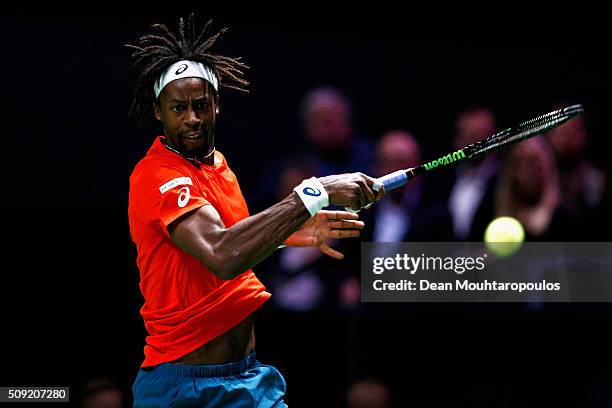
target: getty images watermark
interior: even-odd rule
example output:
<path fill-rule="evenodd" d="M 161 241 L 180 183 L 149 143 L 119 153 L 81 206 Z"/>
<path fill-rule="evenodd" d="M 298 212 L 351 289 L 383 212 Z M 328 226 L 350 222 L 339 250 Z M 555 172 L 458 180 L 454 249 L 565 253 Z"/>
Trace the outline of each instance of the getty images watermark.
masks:
<path fill-rule="evenodd" d="M 366 243 L 362 243 L 361 276 L 362 302 L 568 302 L 572 301 L 587 302 L 612 302 L 612 243 L 524 243 L 516 253 L 503 257 L 492 253 L 483 243 Z"/>

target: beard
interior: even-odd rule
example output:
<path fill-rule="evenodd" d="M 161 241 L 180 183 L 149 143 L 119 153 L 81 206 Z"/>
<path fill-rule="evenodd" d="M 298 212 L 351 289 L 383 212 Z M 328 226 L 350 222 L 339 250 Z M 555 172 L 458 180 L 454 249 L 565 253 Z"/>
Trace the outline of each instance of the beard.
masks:
<path fill-rule="evenodd" d="M 178 143 L 177 150 L 178 150 L 191 157 L 197 158 L 205 156 L 209 154 L 214 145 L 213 133 L 214 133 L 213 127 L 205 126 L 200 130 L 200 136 L 193 141 L 198 143 L 198 146 L 191 145 L 189 141 L 185 137 L 185 132 L 179 133 L 177 139 Z"/>

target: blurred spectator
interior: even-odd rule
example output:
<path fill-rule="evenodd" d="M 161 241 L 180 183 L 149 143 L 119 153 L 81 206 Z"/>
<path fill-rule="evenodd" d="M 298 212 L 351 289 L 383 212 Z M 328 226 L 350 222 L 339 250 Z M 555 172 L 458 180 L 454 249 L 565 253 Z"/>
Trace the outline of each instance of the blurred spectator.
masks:
<path fill-rule="evenodd" d="M 402 241 L 410 229 L 412 223 L 411 216 L 420 200 L 422 178 L 416 178 L 400 188 L 388 192 L 386 199 L 377 204 L 375 223 L 371 227 L 373 231 L 372 242 L 395 242 Z M 421 148 L 411 134 L 400 130 L 394 130 L 383 135 L 376 149 L 376 173 L 382 175 L 387 174 L 400 169 L 413 167 L 421 163 Z"/>
<path fill-rule="evenodd" d="M 429 202 L 425 199 L 422 186 L 428 181 L 423 177 L 418 177 L 405 185 L 386 194 L 385 198 L 370 209 L 362 211 L 362 217 L 366 223 L 366 229 L 363 234 L 363 240 L 377 242 L 430 241 L 452 241 L 451 224 L 451 219 L 444 205 Z M 375 174 L 382 175 L 404 168 L 412 167 L 421 163 L 421 149 L 415 138 L 408 132 L 401 130 L 392 130 L 382 136 L 376 148 Z"/>
<path fill-rule="evenodd" d="M 328 306 L 333 307 L 337 304 L 337 297 L 333 285 L 337 272 L 332 269 L 338 267 L 338 263 L 327 259 L 317 248 L 305 247 L 287 247 L 279 250 L 258 267 L 258 270 L 266 271 L 263 276 L 274 295 L 271 300 L 274 305 L 288 311 L 305 312 Z M 276 191 L 275 202 L 289 195 L 295 186 L 305 179 L 312 176 L 313 172 L 312 165 L 308 162 L 299 162 L 295 161 L 286 167 L 278 176 L 278 185 Z M 332 244 L 337 245 L 337 241 Z"/>
<path fill-rule="evenodd" d="M 444 202 L 431 200 L 425 193 L 425 186 L 430 179 L 426 176 L 415 178 L 403 186 L 388 192 L 385 197 L 368 210 L 361 210 L 360 215 L 366 225 L 361 240 L 367 242 L 393 242 L 397 245 L 377 246 L 377 251 L 381 251 L 379 256 L 393 256 L 401 250 L 397 247 L 403 242 L 444 242 L 453 240 L 452 219 Z M 348 361 L 351 365 L 351 371 L 358 376 L 373 372 L 381 362 L 372 360 L 372 350 L 377 350 L 375 355 L 386 362 L 395 359 L 402 361 L 392 351 L 402 346 L 396 334 L 397 324 L 408 324 L 416 309 L 414 303 L 397 303 L 390 307 L 384 303 L 359 303 L 360 296 L 358 275 L 344 279 L 341 285 L 342 300 L 345 305 L 354 307 L 355 313 L 346 319 L 353 324 L 353 335 L 345 341 L 347 349 L 352 355 Z M 416 139 L 409 133 L 403 130 L 392 130 L 382 135 L 376 149 L 375 174 L 380 175 L 421 164 L 421 148 Z M 379 350 L 371 345 L 376 343 L 379 338 L 385 338 L 385 348 Z M 358 265 L 354 271 L 361 271 Z M 361 392 L 355 391 L 357 396 Z"/>
<path fill-rule="evenodd" d="M 334 397 L 340 404 L 344 397 L 343 390 L 348 382 L 352 354 L 346 338 L 352 321 L 344 315 L 345 309 L 359 303 L 359 285 L 355 280 L 360 270 L 360 241 L 329 243 L 346 256 L 342 262 L 321 255 L 320 251 L 312 251 L 308 248 L 282 248 L 257 267 L 259 275 L 273 295 L 270 303 L 274 305 L 275 321 L 282 327 L 314 327 L 312 321 L 316 319 L 316 325 L 327 329 L 323 332 L 307 333 L 295 329 L 278 339 L 278 352 L 282 354 L 286 344 L 292 344 L 292 349 L 301 350 L 299 354 L 288 353 L 282 357 L 288 375 L 304 372 L 304 361 L 340 361 L 333 370 L 316 373 L 318 380 L 326 384 L 340 384 Z M 339 90 L 328 87 L 321 87 L 308 92 L 303 99 L 300 110 L 300 117 L 307 147 L 295 152 L 290 152 L 291 156 L 276 163 L 265 174 L 254 208 L 261 208 L 291 193 L 292 189 L 307 177 L 327 175 L 330 170 L 339 173 L 355 171 L 368 172 L 372 163 L 370 146 L 367 140 L 355 132 L 351 104 Z M 317 395 L 313 394 L 311 404 L 308 396 L 302 395 L 299 402 L 302 406 L 316 406 Z"/>
<path fill-rule="evenodd" d="M 107 378 L 97 378 L 86 383 L 84 387 L 81 403 L 81 408 L 120 408 L 124 407 L 124 396 L 122 390 L 111 380 Z"/>
<path fill-rule="evenodd" d="M 303 98 L 300 108 L 300 119 L 306 145 L 299 151 L 289 152 L 288 158 L 279 160 L 266 170 L 254 199 L 254 208 L 265 208 L 278 201 L 277 194 L 279 187 L 279 176 L 297 165 L 305 165 L 310 171 L 305 177 L 320 176 L 358 171 L 369 174 L 371 161 L 371 147 L 367 139 L 357 134 L 354 128 L 352 109 L 350 102 L 338 89 L 330 87 L 319 87 L 308 92 Z M 300 147 L 300 142 L 296 141 L 296 147 Z"/>
<path fill-rule="evenodd" d="M 367 173 L 372 163 L 369 142 L 354 131 L 351 102 L 337 89 L 332 87 L 318 87 L 306 93 L 300 106 L 300 116 L 308 149 L 294 154 L 268 171 L 256 200 L 255 208 L 262 208 L 278 201 L 291 193 L 293 188 L 306 178 L 325 175 L 329 172 L 341 173 L 357 171 Z M 323 308 L 334 311 L 338 306 L 357 303 L 359 299 L 354 283 L 344 286 L 345 277 L 359 270 L 359 241 L 334 243 L 345 256 L 345 260 L 341 263 L 322 257 L 320 251 L 313 251 L 309 248 L 285 248 L 275 254 L 257 269 L 267 269 L 266 281 L 274 294 L 272 300 L 275 305 L 285 310 L 305 312 Z"/>
<path fill-rule="evenodd" d="M 488 212 L 492 211 L 495 177 L 499 168 L 499 160 L 497 154 L 491 153 L 479 158 L 462 163 L 456 169 L 454 173 L 455 179 L 450 190 L 448 201 L 448 208 L 452 216 L 453 229 L 456 240 L 467 240 L 471 233 L 476 212 Z M 463 111 L 459 114 L 456 120 L 453 142 L 453 149 L 457 150 L 466 146 L 484 139 L 496 132 L 496 121 L 492 112 L 484 107 L 475 107 Z"/>
<path fill-rule="evenodd" d="M 309 155 L 313 157 L 317 163 L 316 176 L 346 172 L 360 171 L 369 174 L 370 154 L 370 147 L 368 142 L 362 137 L 356 134 L 353 124 L 353 114 L 350 102 L 338 89 L 331 87 L 319 87 L 308 92 L 303 99 L 300 112 L 303 125 L 303 129 L 312 150 Z"/>
<path fill-rule="evenodd" d="M 390 392 L 387 386 L 378 381 L 372 380 L 363 380 L 355 383 L 348 389 L 346 396 L 347 406 L 350 408 L 387 408 L 391 407 L 391 399 Z"/>
<path fill-rule="evenodd" d="M 612 241 L 612 214 L 609 210 L 612 206 L 612 170 L 608 169 L 605 174 L 604 179 L 604 187 L 601 201 L 598 207 L 588 212 L 584 224 L 585 235 L 583 236 L 583 240 L 588 241 L 604 241 L 608 242 Z"/>
<path fill-rule="evenodd" d="M 525 228 L 526 240 L 555 241 L 564 241 L 572 238 L 573 228 L 569 214 L 561 205 L 558 175 L 551 149 L 543 138 L 533 138 L 513 146 L 508 152 L 503 163 L 498 184 L 495 193 L 495 209 L 493 217 L 487 217 L 480 217 L 481 221 L 475 231 L 473 240 L 482 240 L 487 225 L 494 217 L 505 216 L 510 216 L 519 220 Z"/>
<path fill-rule="evenodd" d="M 582 219 L 592 210 L 601 204 L 604 186 L 604 180 L 603 173 L 593 165 L 586 156 L 585 151 L 588 140 L 585 117 L 582 115 L 548 132 L 546 136 L 553 150 L 560 175 L 561 197 L 564 205 L 577 220 Z M 569 103 L 555 105 L 556 109 L 569 105 Z"/>

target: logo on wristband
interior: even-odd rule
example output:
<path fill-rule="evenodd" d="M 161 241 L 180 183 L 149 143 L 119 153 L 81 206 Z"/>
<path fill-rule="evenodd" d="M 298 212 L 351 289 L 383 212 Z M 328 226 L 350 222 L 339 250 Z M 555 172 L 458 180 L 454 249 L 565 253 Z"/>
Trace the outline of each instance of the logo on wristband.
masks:
<path fill-rule="evenodd" d="M 321 195 L 321 191 L 319 189 L 315 189 L 310 187 L 307 187 L 302 190 L 304 194 L 316 197 Z"/>

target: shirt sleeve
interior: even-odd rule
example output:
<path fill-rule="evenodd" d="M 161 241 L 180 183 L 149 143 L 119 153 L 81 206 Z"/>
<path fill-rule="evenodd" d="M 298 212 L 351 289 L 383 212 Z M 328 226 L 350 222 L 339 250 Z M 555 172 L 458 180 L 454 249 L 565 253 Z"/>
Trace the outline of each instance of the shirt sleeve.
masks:
<path fill-rule="evenodd" d="M 210 203 L 204 193 L 188 171 L 179 168 L 169 167 L 158 167 L 149 171 L 147 175 L 143 175 L 140 193 L 141 204 L 148 222 L 159 225 L 166 235 L 169 236 L 167 226 L 183 215 Z"/>

